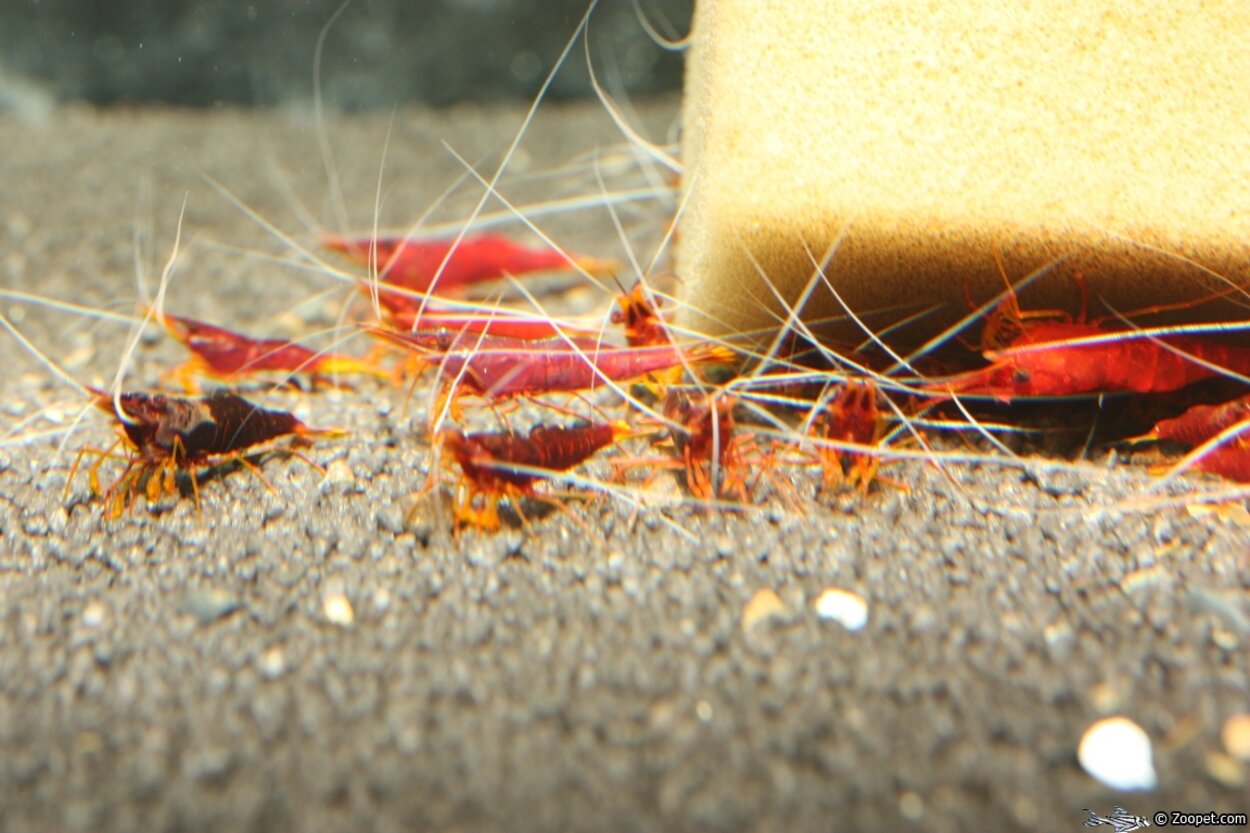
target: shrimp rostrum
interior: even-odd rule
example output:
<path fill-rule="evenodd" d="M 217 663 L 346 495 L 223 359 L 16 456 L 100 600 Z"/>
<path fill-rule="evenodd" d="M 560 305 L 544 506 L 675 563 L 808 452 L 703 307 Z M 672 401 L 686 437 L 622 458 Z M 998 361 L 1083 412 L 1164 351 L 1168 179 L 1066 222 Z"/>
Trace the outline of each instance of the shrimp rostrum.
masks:
<path fill-rule="evenodd" d="M 99 457 L 88 470 L 92 494 L 104 496 L 108 517 L 119 517 L 140 495 L 153 503 L 163 496 L 178 494 L 177 473 L 188 472 L 198 506 L 199 494 L 197 472 L 234 459 L 256 471 L 243 454 L 289 436 L 300 442 L 316 436 L 341 436 L 343 431 L 311 428 L 289 412 L 262 408 L 232 393 L 220 391 L 203 398 L 188 398 L 139 392 L 121 393 L 115 396 L 91 388 L 95 405 L 118 419 L 119 441 L 108 452 L 86 447 L 80 453 L 69 476 L 70 484 L 84 455 L 94 453 Z M 118 457 L 113 451 L 121 443 L 129 452 L 124 472 L 105 490 L 100 485 L 99 468 L 106 459 Z"/>

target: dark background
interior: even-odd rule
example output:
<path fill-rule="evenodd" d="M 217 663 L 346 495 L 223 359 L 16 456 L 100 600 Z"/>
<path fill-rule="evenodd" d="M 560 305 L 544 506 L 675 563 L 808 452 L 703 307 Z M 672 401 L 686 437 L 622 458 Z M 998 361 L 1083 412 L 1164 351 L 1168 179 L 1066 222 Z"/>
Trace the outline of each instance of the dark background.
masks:
<path fill-rule="evenodd" d="M 319 32 L 341 4 L 338 0 L 293 0 L 174 2 L 167 0 L 23 0 L 4 4 L 0 17 L 0 106 L 34 96 L 46 102 L 82 99 L 102 105 L 166 103 L 185 106 L 298 104 L 312 99 L 314 53 Z M 588 0 L 353 0 L 327 34 L 321 72 L 326 105 L 345 111 L 390 106 L 407 101 L 447 104 L 464 100 L 488 101 L 534 95 L 588 6 Z M 681 77 L 681 53 L 657 47 L 638 19 L 640 13 L 664 37 L 680 38 L 688 28 L 693 0 L 601 0 L 590 22 L 591 46 L 600 80 L 619 92 L 646 93 L 679 88 Z M 580 43 L 550 89 L 553 97 L 566 98 L 592 93 Z"/>

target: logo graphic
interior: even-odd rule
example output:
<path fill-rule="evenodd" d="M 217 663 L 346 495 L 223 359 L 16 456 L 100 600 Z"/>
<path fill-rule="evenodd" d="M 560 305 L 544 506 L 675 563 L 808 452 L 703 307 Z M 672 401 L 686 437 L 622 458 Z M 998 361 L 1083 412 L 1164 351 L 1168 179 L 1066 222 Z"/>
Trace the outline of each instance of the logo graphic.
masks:
<path fill-rule="evenodd" d="M 1145 828 L 1151 827 L 1151 823 L 1146 817 L 1129 814 L 1124 808 L 1117 806 L 1109 816 L 1102 816 L 1087 808 L 1083 810 L 1091 815 L 1084 823 L 1084 827 L 1097 827 L 1103 825 L 1110 826 L 1115 833 L 1130 833 Z"/>

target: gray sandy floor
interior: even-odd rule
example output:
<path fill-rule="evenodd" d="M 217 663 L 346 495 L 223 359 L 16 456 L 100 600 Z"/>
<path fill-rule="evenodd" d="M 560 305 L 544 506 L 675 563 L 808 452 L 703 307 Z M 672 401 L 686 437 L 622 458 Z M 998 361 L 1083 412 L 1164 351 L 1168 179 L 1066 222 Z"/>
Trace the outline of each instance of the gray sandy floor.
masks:
<path fill-rule="evenodd" d="M 1220 725 L 1249 704 L 1250 528 L 1232 511 L 1204 514 L 1179 501 L 1155 500 L 1146 471 L 1099 462 L 1058 469 L 894 464 L 887 473 L 911 489 L 881 488 L 864 498 L 814 499 L 814 472 L 799 478 L 800 513 L 775 500 L 759 513 L 706 515 L 688 504 L 648 510 L 633 524 L 629 505 L 603 500 L 496 535 L 450 536 L 447 509 L 436 503 L 404 525 L 428 460 L 423 397 L 367 381 L 352 390 L 261 395 L 261 402 L 352 433 L 309 452 L 328 476 L 292 460 L 265 464 L 273 492 L 242 471 L 205 484 L 202 517 L 191 500 L 167 501 L 106 522 L 82 475 L 62 494 L 76 448 L 110 443 L 109 418 L 89 412 L 62 450 L 60 436 L 16 442 L 11 437 L 67 428 L 84 399 L 5 335 L 0 410 L 9 439 L 0 451 L 0 831 L 205 830 L 1070 830 L 1087 818 L 1081 808 L 1250 810 L 1244 772 L 1221 756 Z M 331 326 L 345 293 L 330 278 L 293 267 L 294 256 L 199 176 L 202 171 L 308 246 L 312 229 L 370 224 L 386 117 L 329 123 L 348 217 L 338 219 L 309 116 L 299 113 L 62 110 L 40 125 L 0 120 L 0 276 L 4 285 L 127 314 L 137 301 L 134 230 L 151 224 L 149 286 L 170 249 L 183 194 L 190 194 L 169 310 L 254 330 Z M 471 161 L 497 161 L 522 113 L 466 108 L 398 114 L 387 152 L 383 220 L 395 226 L 416 218 L 464 171 L 439 143 L 445 139 Z M 127 327 L 4 299 L 0 308 L 80 381 L 108 385 L 126 345 Z M 1152 737 L 1160 787 L 1154 793 L 1119 795 L 1082 772 L 1075 753 L 1084 729 L 1108 713 L 1129 715 Z M 593 105 L 545 110 L 517 158 L 519 172 L 577 163 L 618 140 L 609 123 Z M 541 221 L 560 243 L 595 254 L 623 254 L 608 214 L 591 210 Z M 854 591 L 868 600 L 869 623 L 856 633 L 817 615 L 813 602 L 829 586 Z M 141 341 L 126 384 L 153 384 L 181 355 L 167 340 Z M 598 185 L 582 171 L 514 186 L 518 200 L 594 195 Z M 671 205 L 629 207 L 623 221 L 642 252 L 655 244 Z M 767 587 L 785 610 L 744 629 L 747 603 Z M 643 121 L 660 137 L 677 110 L 671 100 L 644 107 Z M 473 202 L 460 195 L 440 211 L 454 217 Z M 1220 487 L 1191 479 L 1166 494 Z"/>

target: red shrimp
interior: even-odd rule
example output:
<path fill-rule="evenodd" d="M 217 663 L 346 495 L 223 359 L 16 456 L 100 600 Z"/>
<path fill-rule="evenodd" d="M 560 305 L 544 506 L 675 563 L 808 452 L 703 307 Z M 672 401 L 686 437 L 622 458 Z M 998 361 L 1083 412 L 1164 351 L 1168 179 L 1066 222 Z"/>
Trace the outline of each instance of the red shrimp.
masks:
<path fill-rule="evenodd" d="M 97 469 L 112 453 L 89 448 L 82 449 L 70 472 L 70 483 L 84 454 L 94 452 L 100 457 L 89 470 L 92 492 L 111 502 L 109 517 L 119 517 L 133 502 L 140 488 L 145 488 L 149 503 L 176 492 L 175 477 L 178 470 L 189 472 L 197 504 L 199 499 L 197 471 L 230 458 L 244 460 L 240 453 L 289 435 L 298 439 L 343 435 L 338 429 L 312 429 L 288 412 L 261 408 L 232 393 L 220 391 L 204 398 L 187 398 L 139 392 L 120 393 L 118 397 L 90 388 L 96 406 L 118 418 L 118 431 L 130 454 L 125 472 L 105 491 L 101 491 Z"/>
<path fill-rule="evenodd" d="M 1154 439 L 1179 443 L 1191 446 L 1197 446 L 1211 439 L 1232 426 L 1250 419 L 1250 394 L 1218 405 L 1194 405 L 1177 417 L 1160 421 L 1142 439 Z"/>
<path fill-rule="evenodd" d="M 332 353 L 318 353 L 293 341 L 276 339 L 256 339 L 207 323 L 188 318 L 164 314 L 158 314 L 168 331 L 194 354 L 192 358 L 170 372 L 188 392 L 198 392 L 200 386 L 193 379 L 198 374 L 228 381 L 261 372 L 301 373 L 319 376 L 338 374 L 364 374 L 386 376 L 377 366 L 363 359 Z"/>
<path fill-rule="evenodd" d="M 1177 417 L 1160 421 L 1144 436 L 1137 440 L 1160 440 L 1192 446 L 1197 446 L 1212 440 L 1224 432 L 1250 420 L 1250 394 L 1218 405 L 1194 405 Z M 1216 474 L 1238 482 L 1250 482 L 1250 431 L 1234 436 L 1230 436 L 1218 446 L 1205 451 L 1193 460 L 1191 469 Z"/>
<path fill-rule="evenodd" d="M 455 498 L 456 529 L 466 523 L 485 530 L 499 529 L 498 504 L 506 498 L 515 502 L 522 497 L 538 497 L 534 487 L 551 473 L 564 472 L 584 462 L 600 450 L 616 442 L 626 430 L 625 426 L 605 423 L 585 423 L 563 427 L 536 426 L 525 436 L 510 432 L 485 432 L 468 434 L 452 429 L 443 432 L 443 446 L 463 473 Z M 474 504 L 478 496 L 483 497 L 483 506 L 477 509 Z"/>
<path fill-rule="evenodd" d="M 702 343 L 687 349 L 672 346 L 641 348 L 608 347 L 586 338 L 523 340 L 488 335 L 411 333 L 400 333 L 370 326 L 369 331 L 386 339 L 419 352 L 427 362 L 440 364 L 445 376 L 461 381 L 461 391 L 493 399 L 554 392 L 568 392 L 592 389 L 608 381 L 620 383 L 652 374 L 679 369 L 689 364 L 730 361 L 733 357 L 732 351 L 721 345 Z"/>
<path fill-rule="evenodd" d="M 1220 368 L 1243 374 L 1250 372 L 1250 349 L 1192 336 L 1163 336 L 1148 338 L 1127 330 L 1115 334 L 1123 337 L 1089 343 L 1073 343 L 1080 339 L 1105 336 L 1110 333 L 1092 325 L 1067 322 L 1048 322 L 1031 325 L 1005 349 L 986 353 L 990 366 L 924 385 L 927 391 L 989 395 L 1006 402 L 1017 396 L 1056 396 L 1120 392 L 1155 393 L 1175 391 L 1194 383 L 1220 375 Z"/>
<path fill-rule="evenodd" d="M 880 441 L 882 423 L 877 403 L 877 387 L 870 381 L 852 381 L 845 382 L 837 395 L 817 415 L 812 424 L 813 434 L 824 440 L 868 446 L 876 445 Z M 866 492 L 876 476 L 879 462 L 875 454 L 823 445 L 818 450 L 822 468 L 824 489 L 831 492 L 845 484 Z"/>
<path fill-rule="evenodd" d="M 991 365 L 924 385 L 927 391 L 995 396 L 1006 403 L 1016 396 L 1063 396 L 1100 393 L 1160 393 L 1178 390 L 1191 384 L 1220 375 L 1219 368 L 1245 375 L 1250 369 L 1250 349 L 1194 336 L 1172 335 L 1146 336 L 1118 323 L 1105 328 L 1106 319 L 1086 320 L 1088 291 L 1080 273 L 1072 275 L 1081 293 L 1081 310 L 1076 318 L 1060 310 L 1021 311 L 1015 292 L 1009 286 L 1004 300 L 987 318 L 980 347 Z M 1192 306 L 1187 303 L 1137 310 L 1134 315 Z M 1210 298 L 1228 294 L 1223 290 Z"/>
<path fill-rule="evenodd" d="M 621 294 L 617 299 L 617 310 L 613 311 L 611 319 L 614 324 L 622 325 L 627 343 L 634 347 L 662 345 L 669 344 L 671 340 L 667 328 L 658 308 L 658 297 L 648 293 L 646 285 L 640 280 L 630 292 Z"/>
<path fill-rule="evenodd" d="M 675 449 L 681 455 L 687 487 L 694 496 L 703 500 L 712 500 L 718 492 L 734 495 L 744 503 L 749 500 L 743 451 L 754 444 L 754 437 L 737 433 L 733 413 L 736 402 L 733 398 L 704 395 L 696 399 L 683 389 L 669 389 L 665 399 L 663 410 L 665 417 L 673 424 L 668 430 Z M 712 482 L 713 458 L 720 473 L 719 484 Z"/>
<path fill-rule="evenodd" d="M 1232 442 L 1207 451 L 1195 459 L 1191 467 L 1196 470 L 1214 474 L 1239 483 L 1250 483 L 1250 446 L 1239 437 Z"/>
<path fill-rule="evenodd" d="M 608 261 L 567 254 L 552 248 L 530 248 L 498 234 L 465 235 L 457 244 L 456 238 L 428 239 L 397 237 L 378 238 L 376 242 L 376 260 L 382 281 L 411 292 L 449 294 L 459 292 L 476 283 L 532 273 L 581 269 L 595 274 L 613 270 L 616 265 Z M 322 238 L 322 246 L 341 252 L 357 263 L 369 264 L 371 238 L 347 238 L 330 235 Z M 400 307 L 415 307 L 420 301 L 387 292 L 394 304 Z"/>

